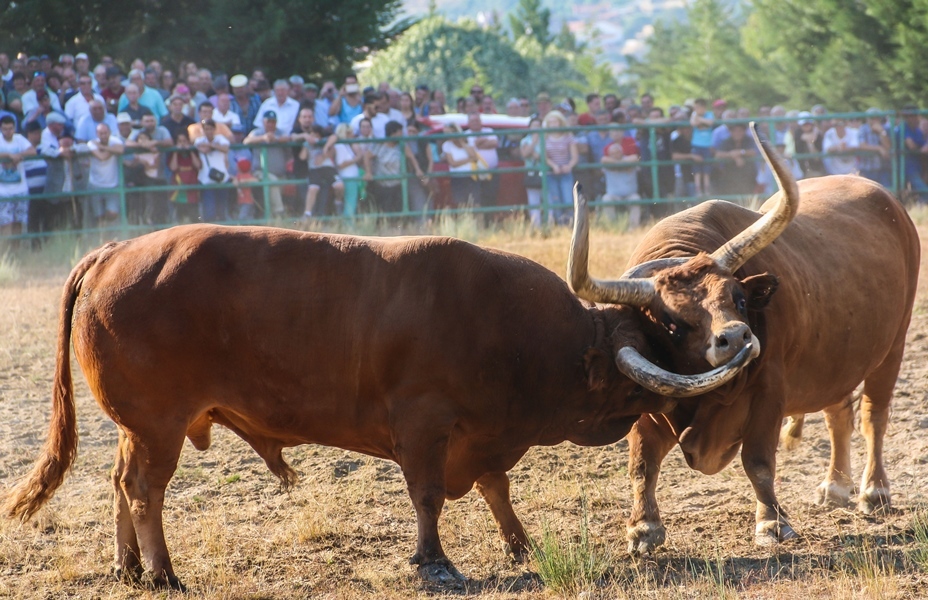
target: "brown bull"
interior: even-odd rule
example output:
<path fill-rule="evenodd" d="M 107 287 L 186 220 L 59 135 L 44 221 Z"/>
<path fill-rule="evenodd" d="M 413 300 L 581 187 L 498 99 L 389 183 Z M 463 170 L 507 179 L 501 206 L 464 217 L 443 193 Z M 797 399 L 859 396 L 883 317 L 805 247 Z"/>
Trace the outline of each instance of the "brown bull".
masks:
<path fill-rule="evenodd" d="M 394 461 L 400 465 L 418 518 L 418 544 L 411 561 L 428 580 L 447 582 L 461 578 L 442 550 L 437 526 L 444 501 L 464 496 L 474 485 L 487 502 L 505 541 L 515 553 L 525 549 L 526 535 L 510 504 L 507 472 L 532 445 L 551 445 L 567 440 L 583 445 L 609 444 L 623 437 L 641 413 L 661 410 L 662 399 L 635 384 L 637 379 L 666 395 L 700 394 L 730 379 L 752 356 L 748 347 L 724 367 L 702 376 L 674 376 L 645 361 L 633 309 L 582 304 L 556 275 L 527 259 L 446 238 L 363 238 L 266 229 L 197 225 L 179 227 L 104 247 L 87 256 L 70 274 L 62 299 L 52 417 L 47 444 L 31 475 L 14 490 L 5 507 L 10 515 L 28 518 L 54 493 L 75 458 L 77 435 L 69 356 L 70 343 L 97 403 L 119 427 L 119 443 L 112 477 L 116 525 L 115 568 L 129 579 L 143 574 L 155 586 L 183 587 L 173 571 L 162 528 L 164 491 L 175 470 L 185 437 L 199 450 L 209 447 L 212 423 L 229 428 L 248 442 L 286 486 L 296 478 L 281 449 L 307 443 L 331 445 Z"/>
<path fill-rule="evenodd" d="M 748 260 L 720 266 L 718 248 L 736 232 L 769 216 L 786 196 L 796 196 L 796 182 L 776 161 L 773 168 L 784 191 L 760 209 L 765 216 L 726 202 L 711 201 L 663 220 L 648 233 L 630 260 L 632 278 L 648 277 L 656 291 L 641 302 L 642 329 L 681 373 L 714 362 L 754 334 L 760 339 L 761 356 L 730 384 L 694 401 L 681 401 L 668 413 L 643 416 L 630 433 L 630 473 L 635 501 L 626 532 L 631 553 L 648 552 L 663 543 L 665 535 L 655 494 L 660 464 L 673 445 L 678 443 L 690 467 L 712 475 L 726 466 L 741 448 L 742 463 L 757 495 L 755 540 L 762 545 L 796 537 L 774 493 L 776 447 L 782 417 L 824 410 L 831 438 L 831 466 L 818 491 L 818 502 L 847 504 L 852 490 L 849 443 L 853 424 L 852 391 L 864 382 L 860 411 L 868 453 L 857 504 L 865 513 L 890 504 L 889 483 L 882 462 L 882 443 L 916 290 L 920 251 L 916 230 L 901 204 L 881 186 L 853 175 L 804 180 L 798 187 L 802 202 L 791 223 L 774 243 Z"/>

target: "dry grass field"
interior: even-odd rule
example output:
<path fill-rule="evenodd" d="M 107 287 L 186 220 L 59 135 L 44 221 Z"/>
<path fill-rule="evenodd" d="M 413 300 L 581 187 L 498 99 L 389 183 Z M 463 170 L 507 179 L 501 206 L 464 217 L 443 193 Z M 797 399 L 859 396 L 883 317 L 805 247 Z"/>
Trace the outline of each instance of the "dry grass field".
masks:
<path fill-rule="evenodd" d="M 538 559 L 515 565 L 502 553 L 490 512 L 475 492 L 447 504 L 440 525 L 445 551 L 469 580 L 464 590 L 435 589 L 422 584 L 407 559 L 415 549 L 416 521 L 399 469 L 395 464 L 332 448 L 308 446 L 291 449 L 284 454 L 303 479 L 295 489 L 285 494 L 258 456 L 231 432 L 216 426 L 212 448 L 201 454 L 187 444 L 166 498 L 165 527 L 176 570 L 194 598 L 408 598 L 412 597 L 529 598 L 910 598 L 928 595 L 928 295 L 921 287 L 885 449 L 895 508 L 890 514 L 869 517 L 850 510 L 827 510 L 813 505 L 814 489 L 824 476 L 830 450 L 822 416 L 808 417 L 802 446 L 793 453 L 780 452 L 777 490 L 801 539 L 766 550 L 753 545 L 753 492 L 738 460 L 711 478 L 690 470 L 678 450 L 668 455 L 658 491 L 669 536 L 666 546 L 654 556 L 635 561 L 625 553 L 625 522 L 630 504 L 625 442 L 602 448 L 581 448 L 568 444 L 533 449 L 512 471 L 514 505 L 531 535 L 548 549 L 545 575 Z M 97 407 L 80 375 L 76 375 L 80 449 L 73 471 L 48 506 L 26 525 L 0 519 L 0 597 L 114 599 L 180 597 L 178 593 L 151 592 L 114 581 L 111 571 L 113 534 L 109 473 L 115 448 L 116 428 Z M 49 411 L 59 293 L 70 266 L 82 254 L 70 242 L 40 253 L 0 251 L 0 493 L 27 472 L 44 439 Z M 544 238 L 517 228 L 482 235 L 444 223 L 436 229 L 531 257 L 560 274 L 565 269 L 569 232 L 559 230 Z M 592 267 L 596 274 L 617 276 L 643 231 L 624 232 L 614 228 L 594 229 Z M 853 463 L 859 471 L 864 461 L 863 438 L 854 435 Z M 928 240 L 928 213 L 917 213 L 922 238 Z"/>

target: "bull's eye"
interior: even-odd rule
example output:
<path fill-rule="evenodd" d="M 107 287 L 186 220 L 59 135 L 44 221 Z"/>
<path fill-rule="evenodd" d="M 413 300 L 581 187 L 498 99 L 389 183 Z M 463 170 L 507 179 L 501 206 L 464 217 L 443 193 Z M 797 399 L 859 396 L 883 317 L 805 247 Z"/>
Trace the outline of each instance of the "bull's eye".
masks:
<path fill-rule="evenodd" d="M 737 309 L 741 314 L 746 314 L 747 303 L 746 299 L 744 295 L 739 293 L 734 294 L 734 301 Z"/>
<path fill-rule="evenodd" d="M 680 339 L 685 329 L 671 317 L 668 313 L 663 313 L 661 317 L 661 323 L 664 328 L 674 340 Z"/>

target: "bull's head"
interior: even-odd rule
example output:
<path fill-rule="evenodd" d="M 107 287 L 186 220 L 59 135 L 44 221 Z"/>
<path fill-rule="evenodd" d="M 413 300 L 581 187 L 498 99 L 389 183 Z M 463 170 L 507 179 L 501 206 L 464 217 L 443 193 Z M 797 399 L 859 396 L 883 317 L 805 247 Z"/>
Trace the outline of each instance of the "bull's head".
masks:
<path fill-rule="evenodd" d="M 774 153 L 766 141 L 760 139 L 752 122 L 751 129 L 783 192 L 779 203 L 750 226 L 710 255 L 658 259 L 635 266 L 617 281 L 596 280 L 588 274 L 589 240 L 589 221 L 585 199 L 575 187 L 575 222 L 568 266 L 568 282 L 577 295 L 590 301 L 641 307 L 662 334 L 683 369 L 697 370 L 706 363 L 714 367 L 728 365 L 747 348 L 751 348 L 751 359 L 760 353 L 760 344 L 748 325 L 748 311 L 762 309 L 778 286 L 776 277 L 765 273 L 740 280 L 733 275 L 742 265 L 776 239 L 797 213 L 799 195 L 797 185 L 788 168 Z"/>

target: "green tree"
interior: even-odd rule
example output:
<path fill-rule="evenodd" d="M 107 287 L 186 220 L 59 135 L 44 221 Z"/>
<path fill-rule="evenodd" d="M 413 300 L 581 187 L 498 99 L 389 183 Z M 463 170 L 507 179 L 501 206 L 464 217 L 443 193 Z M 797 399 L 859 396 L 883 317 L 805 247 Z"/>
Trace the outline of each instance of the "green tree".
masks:
<path fill-rule="evenodd" d="M 550 30 L 551 22 L 551 10 L 541 7 L 541 0 L 519 0 L 519 4 L 509 16 L 510 28 L 515 39 L 526 37 L 534 38 L 543 47 L 548 46 L 553 40 Z"/>
<path fill-rule="evenodd" d="M 5 4 L 0 10 L 0 39 L 6 48 L 21 48 L 31 52 L 87 51 L 96 55 L 107 53 L 128 60 L 137 56 L 174 63 L 183 59 L 194 60 L 199 64 L 232 72 L 263 65 L 275 77 L 298 73 L 313 76 L 332 76 L 346 72 L 370 51 L 382 47 L 411 24 L 409 20 L 394 22 L 402 0 L 342 0 L 336 2 L 293 0 L 107 0 L 20 0 Z"/>

